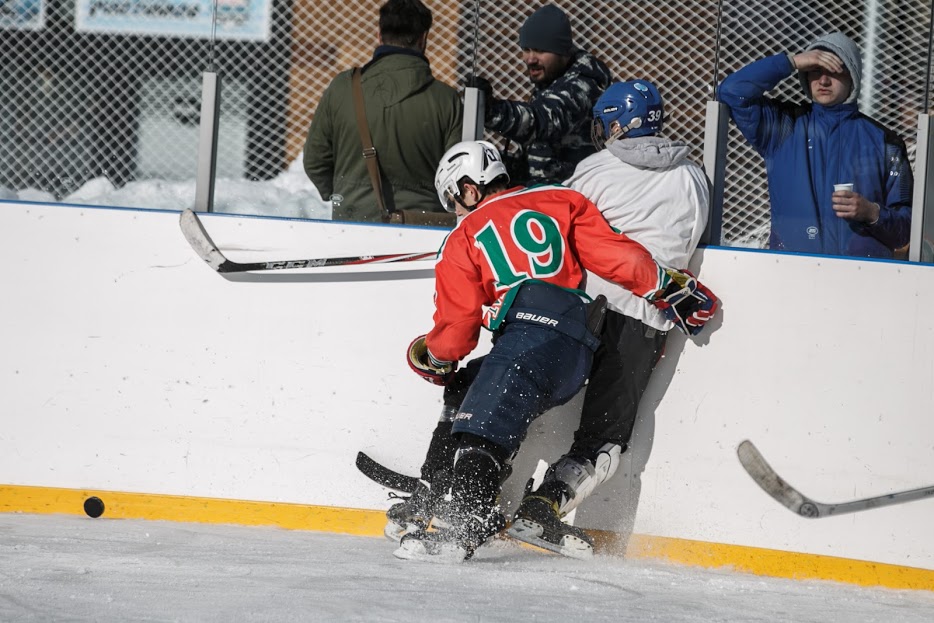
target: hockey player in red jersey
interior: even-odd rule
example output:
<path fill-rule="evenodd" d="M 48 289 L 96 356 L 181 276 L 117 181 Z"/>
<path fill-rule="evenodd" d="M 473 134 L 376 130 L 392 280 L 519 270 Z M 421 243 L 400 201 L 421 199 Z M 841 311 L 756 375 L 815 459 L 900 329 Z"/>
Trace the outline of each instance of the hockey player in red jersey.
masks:
<path fill-rule="evenodd" d="M 642 245 L 611 229 L 595 205 L 578 192 L 558 186 L 508 188 L 508 176 L 496 147 L 483 140 L 457 143 L 443 157 L 434 180 L 442 203 L 448 210 L 466 214 L 444 243 L 436 269 L 434 328 L 411 343 L 407 357 L 413 371 L 440 386 L 452 381 L 458 362 L 476 347 L 482 326 L 494 332 L 494 346 L 488 355 L 480 360 L 456 416 L 450 433 L 456 457 L 447 477 L 431 484 L 436 501 L 450 485 L 450 502 L 440 508 L 427 508 L 425 522 L 408 523 L 395 555 L 399 558 L 461 561 L 470 557 L 475 549 L 505 525 L 496 503 L 502 475 L 536 415 L 569 401 L 585 383 L 599 340 L 588 323 L 587 295 L 580 289 L 585 269 L 622 286 L 659 307 L 681 327 L 702 326 L 716 311 L 717 299 L 689 274 L 660 267 Z M 433 514 L 441 515 L 446 528 L 429 531 L 426 524 Z M 414 494 L 429 498 L 428 490 Z"/>

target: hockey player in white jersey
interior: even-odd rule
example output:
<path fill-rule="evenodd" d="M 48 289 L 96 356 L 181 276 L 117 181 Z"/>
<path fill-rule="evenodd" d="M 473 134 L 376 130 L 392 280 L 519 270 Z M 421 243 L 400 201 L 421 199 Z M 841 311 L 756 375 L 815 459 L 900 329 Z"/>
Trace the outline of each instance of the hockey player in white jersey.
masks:
<path fill-rule="evenodd" d="M 592 556 L 593 542 L 584 531 L 561 521 L 600 485 L 614 475 L 631 438 L 639 403 L 653 370 L 663 352 L 668 331 L 675 327 L 657 308 L 622 288 L 588 273 L 586 292 L 593 297 L 602 294 L 608 298 L 608 310 L 605 326 L 586 391 L 580 426 L 569 452 L 551 466 L 538 489 L 525 495 L 508 532 L 511 537 L 572 557 L 585 558 Z M 660 137 L 664 121 L 663 101 L 655 85 L 643 79 L 612 84 L 595 103 L 592 138 L 600 151 L 580 162 L 565 184 L 594 202 L 612 226 L 645 246 L 662 267 L 687 267 L 707 223 L 709 198 L 708 183 L 703 170 L 689 159 L 690 147 L 683 142 Z"/>

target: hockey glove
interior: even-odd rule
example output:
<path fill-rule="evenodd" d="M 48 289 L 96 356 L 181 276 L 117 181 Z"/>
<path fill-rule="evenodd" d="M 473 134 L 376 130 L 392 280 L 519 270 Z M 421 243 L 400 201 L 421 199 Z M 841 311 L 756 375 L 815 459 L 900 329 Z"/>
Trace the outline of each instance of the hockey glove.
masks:
<path fill-rule="evenodd" d="M 436 385 L 445 385 L 453 378 L 456 367 L 456 362 L 439 361 L 432 356 L 427 347 L 426 336 L 422 335 L 417 338 L 410 344 L 407 354 L 407 360 L 410 367 L 414 372 L 426 380 Z"/>
<path fill-rule="evenodd" d="M 681 331 L 688 335 L 697 335 L 702 331 L 704 326 L 715 314 L 719 306 L 719 301 L 715 295 L 689 272 L 670 269 L 663 269 L 670 279 L 665 287 L 652 298 L 652 303 L 664 313 L 667 319 L 674 323 Z"/>

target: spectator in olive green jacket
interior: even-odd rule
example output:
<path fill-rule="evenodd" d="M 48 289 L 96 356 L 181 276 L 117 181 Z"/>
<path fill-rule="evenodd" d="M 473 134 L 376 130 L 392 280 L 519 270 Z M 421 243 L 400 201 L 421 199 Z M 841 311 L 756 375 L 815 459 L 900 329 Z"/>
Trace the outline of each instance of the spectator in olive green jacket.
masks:
<path fill-rule="evenodd" d="M 363 67 L 362 85 L 367 121 L 380 166 L 386 207 L 397 216 L 405 209 L 405 222 L 426 222 L 419 216 L 426 213 L 443 221 L 448 215 L 439 204 L 433 182 L 437 163 L 446 150 L 461 139 L 463 108 L 458 92 L 453 88 L 434 79 L 424 54 L 432 18 L 430 10 L 419 0 L 389 0 L 380 8 L 379 42 L 372 59 Z M 322 96 L 310 127 L 304 150 L 304 170 L 323 198 L 333 202 L 333 219 L 372 222 L 383 221 L 364 159 L 355 112 L 351 81 L 352 69 L 337 75 Z"/>

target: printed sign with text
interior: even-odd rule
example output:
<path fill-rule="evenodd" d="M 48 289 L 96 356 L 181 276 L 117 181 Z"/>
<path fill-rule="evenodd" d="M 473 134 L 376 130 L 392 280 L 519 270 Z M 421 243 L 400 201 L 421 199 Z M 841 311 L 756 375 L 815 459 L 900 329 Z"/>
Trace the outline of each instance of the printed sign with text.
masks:
<path fill-rule="evenodd" d="M 210 0 L 76 0 L 76 31 L 85 32 L 156 35 L 189 38 L 211 38 L 213 32 L 217 39 L 258 41 L 265 41 L 269 38 L 271 15 L 271 0 L 217 0 L 217 14 L 214 20 L 214 2 Z"/>

